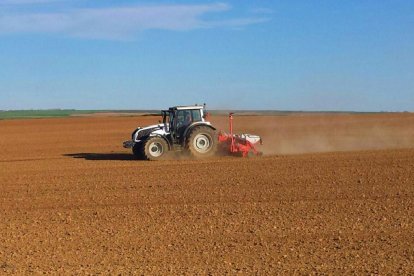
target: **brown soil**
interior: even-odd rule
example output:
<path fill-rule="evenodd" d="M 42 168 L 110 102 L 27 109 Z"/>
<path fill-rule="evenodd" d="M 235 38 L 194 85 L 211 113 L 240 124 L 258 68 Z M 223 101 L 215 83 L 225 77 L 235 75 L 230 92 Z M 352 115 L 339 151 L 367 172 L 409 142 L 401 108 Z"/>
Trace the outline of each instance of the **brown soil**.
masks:
<path fill-rule="evenodd" d="M 129 112 L 95 112 L 97 113 L 79 114 L 73 114 L 69 116 L 74 117 L 127 117 L 125 116 L 130 117 L 135 116 L 133 117 L 144 116 L 148 116 L 152 114 L 147 113 Z"/>
<path fill-rule="evenodd" d="M 320 115 L 269 117 L 252 116 L 235 118 L 236 129 L 263 135 L 265 156 L 251 159 L 224 157 L 200 161 L 186 160 L 151 162 L 133 160 L 130 151 L 121 148 L 122 141 L 128 139 L 134 127 L 153 123 L 158 118 L 148 117 L 74 118 L 0 121 L 0 273 L 23 274 L 45 272 L 60 274 L 216 274 L 233 273 L 264 274 L 321 273 L 344 274 L 414 274 L 414 114 L 388 114 L 383 115 Z M 227 117 L 211 118 L 220 128 L 226 128 Z M 329 153 L 313 153 L 318 151 L 337 151 Z M 294 155 L 282 155 L 286 153 L 301 153 Z"/>

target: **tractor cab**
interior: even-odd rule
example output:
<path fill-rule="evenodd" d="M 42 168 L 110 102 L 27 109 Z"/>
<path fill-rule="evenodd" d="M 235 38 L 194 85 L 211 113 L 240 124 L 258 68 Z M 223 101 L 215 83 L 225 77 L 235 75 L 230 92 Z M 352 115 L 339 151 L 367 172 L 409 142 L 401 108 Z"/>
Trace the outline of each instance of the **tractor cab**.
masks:
<path fill-rule="evenodd" d="M 189 126 L 195 124 L 204 122 L 204 106 L 175 106 L 177 107 L 172 107 L 167 110 L 162 110 L 163 119 L 163 123 L 166 130 L 170 133 L 173 140 L 180 141 L 186 132 Z"/>

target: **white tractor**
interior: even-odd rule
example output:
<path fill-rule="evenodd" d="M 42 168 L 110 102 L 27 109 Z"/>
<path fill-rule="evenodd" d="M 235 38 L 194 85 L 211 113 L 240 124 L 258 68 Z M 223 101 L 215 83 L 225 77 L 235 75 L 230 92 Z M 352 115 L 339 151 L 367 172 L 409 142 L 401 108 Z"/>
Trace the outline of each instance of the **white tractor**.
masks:
<path fill-rule="evenodd" d="M 138 127 L 132 134 L 132 140 L 124 142 L 123 145 L 126 148 L 132 148 L 132 152 L 137 158 L 145 160 L 160 160 L 164 158 L 169 151 L 183 151 L 197 158 L 201 158 L 213 156 L 217 152 L 218 138 L 216 130 L 206 119 L 205 105 L 201 106 L 196 105 L 194 106 L 179 106 L 171 107 L 167 110 L 162 110 L 162 121 L 158 124 L 145 127 Z"/>

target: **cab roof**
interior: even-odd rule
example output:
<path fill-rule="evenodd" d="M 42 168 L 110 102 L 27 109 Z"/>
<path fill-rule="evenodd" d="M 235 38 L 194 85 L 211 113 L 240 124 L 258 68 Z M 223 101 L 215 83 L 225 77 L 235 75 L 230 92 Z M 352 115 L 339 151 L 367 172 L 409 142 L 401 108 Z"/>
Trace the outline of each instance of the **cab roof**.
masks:
<path fill-rule="evenodd" d="M 170 107 L 169 110 L 188 110 L 201 109 L 205 108 L 201 105 L 196 105 L 192 106 L 180 106 Z"/>

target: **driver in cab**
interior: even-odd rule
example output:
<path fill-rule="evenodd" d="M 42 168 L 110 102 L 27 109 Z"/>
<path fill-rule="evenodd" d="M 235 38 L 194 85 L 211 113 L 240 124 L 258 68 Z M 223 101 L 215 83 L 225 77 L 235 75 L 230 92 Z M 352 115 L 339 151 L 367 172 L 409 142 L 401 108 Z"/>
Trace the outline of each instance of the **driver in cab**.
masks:
<path fill-rule="evenodd" d="M 190 112 L 186 112 L 184 115 L 184 119 L 183 126 L 185 127 L 189 126 L 192 122 L 191 116 Z"/>
<path fill-rule="evenodd" d="M 179 136 L 181 136 L 184 132 L 187 127 L 192 123 L 192 120 L 191 115 L 189 111 L 185 111 L 183 115 L 180 119 L 177 125 L 178 129 Z"/>

